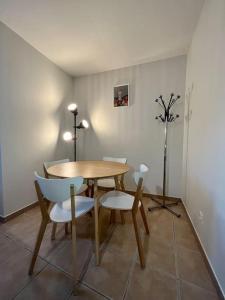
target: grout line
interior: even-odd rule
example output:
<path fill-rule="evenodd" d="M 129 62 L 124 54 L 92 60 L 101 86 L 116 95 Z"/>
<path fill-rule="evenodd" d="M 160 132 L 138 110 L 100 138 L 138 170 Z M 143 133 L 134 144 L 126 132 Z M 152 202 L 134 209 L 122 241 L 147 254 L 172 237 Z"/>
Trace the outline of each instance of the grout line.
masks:
<path fill-rule="evenodd" d="M 177 300 L 181 300 L 182 299 L 181 286 L 181 282 L 178 278 L 176 281 L 177 291 Z"/>
<path fill-rule="evenodd" d="M 213 295 L 217 295 L 218 296 L 217 292 L 216 291 L 214 292 L 211 290 L 209 290 L 198 285 L 192 282 L 188 281 L 184 279 L 183 279 L 179 281 L 182 282 L 183 282 L 189 285 L 192 285 L 194 287 L 201 289 L 201 290 Z"/>
<path fill-rule="evenodd" d="M 113 299 L 99 291 L 85 282 L 83 282 L 80 284 L 88 288 L 93 291 L 109 300 L 111 300 Z"/>
<path fill-rule="evenodd" d="M 127 279 L 124 291 L 122 298 L 124 300 L 125 300 L 129 287 L 130 287 L 131 279 L 136 263 L 137 259 L 137 248 L 135 252 L 133 255 L 133 257 L 131 263 L 130 270 L 129 270 Z"/>
<path fill-rule="evenodd" d="M 73 278 L 70 273 L 66 272 L 64 269 L 52 263 L 48 260 L 48 258 L 49 254 L 47 257 L 43 257 L 39 255 L 38 254 L 38 258 L 42 260 L 42 261 L 46 263 L 37 273 L 33 275 L 31 279 L 25 285 L 21 290 L 19 290 L 13 298 L 14 299 L 35 279 L 43 270 L 49 266 L 51 266 L 64 274 L 64 275 L 73 280 Z M 112 299 L 98 291 L 93 288 L 91 288 L 86 284 L 84 284 L 83 279 L 88 269 L 89 264 L 91 259 L 93 255 L 92 250 L 90 251 L 91 255 L 88 258 L 87 262 L 86 262 L 82 271 L 77 281 L 79 285 L 80 284 L 83 284 L 100 295 L 106 298 L 107 299 Z M 5 237 L 14 242 L 19 246 L 26 250 L 30 253 L 33 253 L 33 250 L 26 245 L 21 241 L 17 239 L 15 235 L 5 232 L 0 231 L 0 234 L 4 235 Z M 112 226 L 109 235 L 103 243 L 100 249 L 104 252 L 112 236 L 114 230 L 116 226 Z M 59 249 L 55 249 L 56 253 L 66 245 L 62 245 Z M 68 299 L 71 295 L 71 293 L 68 297 Z"/>
<path fill-rule="evenodd" d="M 47 264 L 43 266 L 37 273 L 32 275 L 29 277 L 31 279 L 27 282 L 28 283 L 24 285 L 23 288 L 22 288 L 15 294 L 16 295 L 12 297 L 12 300 L 16 299 L 17 295 L 18 297 L 20 293 L 21 294 L 23 291 L 24 290 L 28 287 L 26 286 L 29 286 L 38 275 L 49 265 Z"/>
<path fill-rule="evenodd" d="M 191 249 L 186 247 L 182 245 L 177 244 L 176 247 L 177 245 L 177 247 L 182 249 L 182 248 L 186 251 L 193 252 L 191 253 L 196 254 L 202 257 L 203 257 L 201 252 L 200 251 Z"/>
<path fill-rule="evenodd" d="M 183 248 L 194 253 L 197 253 L 201 255 L 201 252 L 194 250 L 192 250 L 182 246 L 179 246 L 176 241 L 176 229 L 175 218 L 173 215 L 172 219 L 172 223 L 173 241 L 172 246 L 174 251 L 175 261 L 176 282 L 177 296 L 177 300 L 181 300 L 182 292 L 181 285 L 182 281 L 206 291 L 214 295 L 216 294 L 209 290 L 199 286 L 194 283 L 181 279 L 179 276 L 178 251 L 179 247 Z M 37 257 L 46 263 L 39 271 L 30 278 L 23 288 L 20 289 L 12 299 L 15 299 L 27 286 L 31 284 L 34 279 L 43 271 L 48 267 L 51 266 L 64 274 L 69 278 L 73 279 L 70 273 L 67 272 L 59 266 L 55 265 L 48 260 L 48 257 L 53 253 L 50 253 L 46 258 L 39 255 Z M 78 284 L 82 285 L 102 296 L 106 299 L 112 299 L 89 285 L 83 281 L 91 260 L 94 255 L 92 246 L 91 249 L 88 253 L 87 258 L 82 269 L 78 280 Z M 127 279 L 124 285 L 124 291 L 122 295 L 122 299 L 125 300 L 128 291 L 131 283 L 132 274 L 137 260 L 137 249 L 136 249 L 131 261 L 128 274 Z M 0 235 L 4 236 L 8 239 L 16 243 L 16 244 L 29 252 L 28 254 L 34 251 L 26 245 L 22 240 L 17 238 L 16 235 L 6 232 L 0 230 Z M 106 237 L 102 244 L 100 248 L 103 253 L 107 250 L 107 246 L 112 238 L 114 230 L 117 226 L 116 224 L 109 228 L 109 233 L 107 233 Z M 175 278 L 172 274 L 159 269 L 154 268 L 153 269 L 151 265 L 149 268 L 153 270 L 159 271 L 169 276 Z M 58 244 L 54 245 L 57 246 L 54 250 L 57 254 L 65 245 L 59 246 L 61 239 L 59 239 Z M 68 297 L 68 300 L 71 296 L 71 293 Z M 64 241 L 64 239 L 61 240 Z"/>

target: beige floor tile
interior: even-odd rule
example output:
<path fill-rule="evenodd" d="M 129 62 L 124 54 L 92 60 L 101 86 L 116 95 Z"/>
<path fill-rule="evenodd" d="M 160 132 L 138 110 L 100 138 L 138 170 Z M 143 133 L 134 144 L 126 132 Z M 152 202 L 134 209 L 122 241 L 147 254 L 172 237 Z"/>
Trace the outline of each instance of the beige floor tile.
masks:
<path fill-rule="evenodd" d="M 11 299 L 22 289 L 17 299 L 69 299 L 105 299 L 100 294 L 116 299 L 122 299 L 129 277 L 130 283 L 126 299 L 160 299 L 176 299 L 177 294 L 174 261 L 174 249 L 178 251 L 177 258 L 178 274 L 181 279 L 181 292 L 182 300 L 193 299 L 200 299 L 216 300 L 215 289 L 200 252 L 196 245 L 196 241 L 187 218 L 183 214 L 181 219 L 176 218 L 167 212 L 162 210 L 151 213 L 147 212 L 147 207 L 154 202 L 144 197 L 144 203 L 150 228 L 150 237 L 144 234 L 142 219 L 137 215 L 147 263 L 144 271 L 140 267 L 139 260 L 131 216 L 129 213 L 125 214 L 126 224 L 121 226 L 120 216 L 117 212 L 116 224 L 109 226 L 110 210 L 101 211 L 100 222 L 102 229 L 102 261 L 99 267 L 95 267 L 95 259 L 92 252 L 94 247 L 94 218 L 87 216 L 80 218 L 77 223 L 78 247 L 78 263 L 77 267 L 78 273 L 84 275 L 84 283 L 90 287 L 81 286 L 79 298 L 71 296 L 72 286 L 72 280 L 64 273 L 53 267 L 48 266 L 36 277 L 28 277 L 27 272 L 32 254 L 25 248 L 33 249 L 41 219 L 39 207 L 34 208 L 4 224 L 0 224 L 0 299 Z M 64 231 L 64 224 L 58 226 L 55 242 L 50 240 L 52 225 L 49 225 L 39 254 L 52 264 L 71 274 L 72 261 L 71 254 L 71 240 L 69 235 L 65 236 Z M 47 264 L 39 258 L 35 267 L 35 275 Z M 184 213 L 184 208 L 180 205 L 176 208 L 176 212 Z M 132 273 L 131 270 L 136 259 L 136 264 Z M 87 266 L 91 254 L 93 258 Z M 46 290 L 46 281 L 48 285 Z"/>
<path fill-rule="evenodd" d="M 194 235 L 193 230 L 189 222 L 187 222 L 181 219 L 175 219 L 174 222 L 175 237 L 175 241 L 176 245 L 180 246 L 185 247 L 191 250 L 198 251 L 200 252 L 199 244 Z"/>
<path fill-rule="evenodd" d="M 181 215 L 181 217 L 180 218 L 174 217 L 175 220 L 182 220 L 188 222 L 189 222 L 189 220 L 186 212 L 182 203 L 180 203 L 182 202 L 178 203 L 178 205 L 174 206 L 171 207 L 172 210 Z"/>
<path fill-rule="evenodd" d="M 160 238 L 156 238 L 155 236 L 151 236 L 148 242 L 146 238 L 145 247 L 145 249 L 146 265 L 151 266 L 151 268 L 160 270 L 164 272 L 168 273 L 176 277 L 175 259 L 175 255 L 174 248 Z"/>
<path fill-rule="evenodd" d="M 101 295 L 87 287 L 83 285 L 80 285 L 77 289 L 77 294 L 76 296 L 72 295 L 71 296 L 69 299 L 70 300 L 101 300 L 108 299 L 102 295 Z"/>
<path fill-rule="evenodd" d="M 89 267 L 86 274 L 84 278 L 84 282 L 85 282 L 91 287 L 99 291 L 103 294 L 114 299 L 122 299 L 123 294 L 125 290 L 126 285 L 132 260 L 124 255 L 122 256 L 118 253 L 113 253 L 109 251 L 105 251 L 102 255 L 100 267 L 95 265 L 95 259 L 93 258 L 90 263 Z"/>
<path fill-rule="evenodd" d="M 11 237 L 24 244 L 24 246 L 33 251 L 35 245 L 36 239 L 41 221 L 41 216 L 39 206 L 10 221 L 3 225 L 4 227 L 4 232 Z M 52 227 L 52 223 L 47 225 L 46 231 L 40 249 L 39 255 L 45 259 L 54 254 L 55 251 L 59 249 L 63 246 L 62 242 L 66 241 L 71 238 L 70 235 L 65 235 L 65 231 L 64 224 L 57 224 L 56 239 L 52 241 L 51 238 Z M 90 237 L 90 216 L 84 216 L 78 220 L 77 225 L 77 235 L 81 237 L 88 238 Z"/>
<path fill-rule="evenodd" d="M 46 264 L 43 260 L 37 259 L 35 267 L 33 276 L 28 276 L 28 270 L 31 259 L 31 252 L 22 247 L 14 241 L 4 236 L 1 236 L 0 241 L 0 299 L 5 299 L 3 300 L 11 299 L 29 283 L 32 279 Z"/>
<path fill-rule="evenodd" d="M 120 225 L 122 224 L 117 224 L 115 228 L 112 232 L 111 237 L 107 245 L 107 250 L 112 251 L 114 251 L 123 254 L 130 255 L 134 255 L 135 252 L 137 248 L 137 244 L 136 242 L 134 229 L 132 224 L 128 224 Z"/>
<path fill-rule="evenodd" d="M 47 266 L 43 271 L 38 274 L 32 281 L 15 299 L 18 300 L 26 300 L 30 299 L 35 300 L 63 300 L 68 298 L 72 291 L 73 287 L 73 283 L 71 279 L 57 269 L 51 266 Z"/>
<path fill-rule="evenodd" d="M 81 238 L 90 238 L 91 236 L 92 228 L 94 228 L 94 218 L 87 214 L 83 216 L 78 219 L 77 218 L 76 228 L 77 236 Z"/>
<path fill-rule="evenodd" d="M 184 282 L 182 280 L 181 285 L 181 300 L 219 300 L 219 297 L 215 294 L 208 291 L 190 283 Z"/>
<path fill-rule="evenodd" d="M 67 240 L 66 242 L 65 240 L 63 247 L 60 248 L 47 258 L 47 262 L 48 261 L 52 264 L 62 269 L 66 272 L 72 276 L 73 275 L 72 254 L 72 242 L 71 240 Z M 86 239 L 82 239 L 78 238 L 77 240 L 77 244 L 76 251 L 77 249 L 76 258 L 76 266 L 77 278 L 81 278 L 80 277 L 86 269 L 87 265 L 91 258 L 93 251 L 93 246 L 91 241 Z"/>
<path fill-rule="evenodd" d="M 166 242 L 171 245 L 174 243 L 173 221 L 173 216 L 168 212 L 164 210 L 157 210 L 152 212 L 148 212 L 148 217 L 150 228 L 150 232 L 151 236 L 155 236 L 162 239 Z"/>
<path fill-rule="evenodd" d="M 210 291 L 215 292 L 215 288 L 213 284 L 204 260 L 201 254 L 197 252 L 189 250 L 185 248 L 180 247 L 179 249 L 178 247 L 178 266 L 179 274 L 180 278 L 188 281 L 197 285 Z"/>
<path fill-rule="evenodd" d="M 33 250 L 41 221 L 41 216 L 38 210 L 35 208 L 35 213 L 28 215 L 28 213 L 22 215 L 16 218 L 11 220 L 3 225 L 4 227 L 4 232 L 12 238 L 23 244 L 29 249 Z M 61 225 L 58 226 L 56 236 L 56 240 L 52 241 L 51 238 L 52 224 L 48 224 L 46 230 L 41 246 L 39 255 L 44 258 L 51 254 L 60 245 L 60 241 L 65 238 L 64 227 Z"/>
<path fill-rule="evenodd" d="M 140 269 L 139 265 L 136 265 L 132 273 L 129 285 L 126 296 L 125 300 L 138 300 L 136 299 L 145 300 L 177 300 L 177 287 L 176 280 L 158 271 L 150 269 L 151 268 Z"/>

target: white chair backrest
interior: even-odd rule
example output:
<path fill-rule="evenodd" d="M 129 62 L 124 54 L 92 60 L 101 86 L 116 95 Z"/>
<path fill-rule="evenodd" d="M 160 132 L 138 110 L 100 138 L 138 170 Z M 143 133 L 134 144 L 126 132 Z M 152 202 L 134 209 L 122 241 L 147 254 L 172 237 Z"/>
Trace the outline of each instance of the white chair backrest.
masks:
<path fill-rule="evenodd" d="M 57 202 L 59 203 L 64 201 L 70 198 L 70 185 L 74 185 L 75 191 L 79 190 L 83 182 L 83 177 L 78 177 L 63 179 L 47 179 L 40 176 L 35 171 L 35 177 L 38 183 L 42 193 L 45 198 L 52 202 Z"/>
<path fill-rule="evenodd" d="M 126 164 L 127 160 L 127 158 L 119 158 L 107 157 L 103 157 L 103 161 L 109 161 L 121 163 Z"/>
<path fill-rule="evenodd" d="M 144 180 L 144 178 L 146 174 L 149 170 L 148 166 L 144 164 L 140 164 L 139 166 L 139 170 L 134 172 L 133 174 L 133 178 L 135 182 L 136 185 L 138 185 L 139 179 L 142 178 L 143 178 L 143 182 Z"/>
<path fill-rule="evenodd" d="M 44 162 L 44 166 L 46 170 L 50 167 L 58 164 L 63 163 L 69 162 L 69 159 L 63 159 L 61 160 L 54 161 L 48 162 Z"/>

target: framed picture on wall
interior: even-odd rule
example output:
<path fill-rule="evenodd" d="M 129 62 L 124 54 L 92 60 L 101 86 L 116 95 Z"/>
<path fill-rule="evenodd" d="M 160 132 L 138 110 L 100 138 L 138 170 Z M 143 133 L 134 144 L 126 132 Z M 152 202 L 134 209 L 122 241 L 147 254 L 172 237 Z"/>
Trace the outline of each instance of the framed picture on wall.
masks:
<path fill-rule="evenodd" d="M 118 85 L 114 86 L 114 107 L 127 107 L 129 104 L 129 84 L 124 84 L 122 85 Z"/>

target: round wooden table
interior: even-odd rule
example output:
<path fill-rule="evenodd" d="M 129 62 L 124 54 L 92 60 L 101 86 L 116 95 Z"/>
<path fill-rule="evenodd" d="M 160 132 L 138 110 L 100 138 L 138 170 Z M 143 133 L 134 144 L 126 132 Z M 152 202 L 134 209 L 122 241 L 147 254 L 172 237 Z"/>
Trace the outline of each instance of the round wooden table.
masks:
<path fill-rule="evenodd" d="M 47 169 L 48 174 L 55 176 L 55 177 L 66 178 L 81 176 L 85 179 L 93 179 L 93 180 L 102 178 L 113 177 L 117 176 L 122 175 L 129 171 L 128 165 L 116 162 L 106 161 L 79 161 L 75 162 L 69 162 L 55 165 Z"/>
<path fill-rule="evenodd" d="M 116 188 L 120 189 L 119 188 L 118 176 L 125 174 L 129 171 L 129 166 L 121 163 L 108 161 L 79 161 L 75 162 L 70 162 L 59 164 L 52 166 L 47 169 L 48 174 L 56 177 L 65 178 L 69 178 L 74 177 L 81 176 L 85 179 L 94 181 L 94 193 L 95 203 L 94 207 L 95 215 L 95 237 L 96 259 L 96 264 L 99 265 L 99 215 L 98 217 L 99 211 L 98 206 L 97 187 L 97 179 L 112 177 L 114 177 L 115 181 Z"/>

